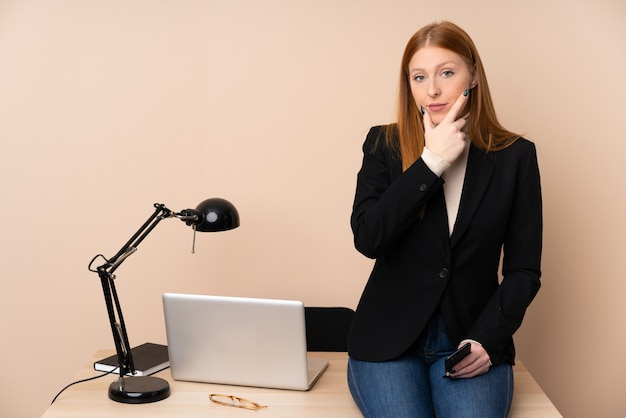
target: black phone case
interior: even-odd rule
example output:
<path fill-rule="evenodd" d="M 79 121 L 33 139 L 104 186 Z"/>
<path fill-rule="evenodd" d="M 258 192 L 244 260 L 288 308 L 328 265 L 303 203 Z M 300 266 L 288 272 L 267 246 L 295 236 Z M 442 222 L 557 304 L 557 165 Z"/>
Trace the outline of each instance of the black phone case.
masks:
<path fill-rule="evenodd" d="M 454 373 L 454 366 L 471 352 L 471 344 L 468 342 L 456 351 L 447 357 L 446 356 L 445 362 L 446 376 L 449 376 L 449 374 Z"/>

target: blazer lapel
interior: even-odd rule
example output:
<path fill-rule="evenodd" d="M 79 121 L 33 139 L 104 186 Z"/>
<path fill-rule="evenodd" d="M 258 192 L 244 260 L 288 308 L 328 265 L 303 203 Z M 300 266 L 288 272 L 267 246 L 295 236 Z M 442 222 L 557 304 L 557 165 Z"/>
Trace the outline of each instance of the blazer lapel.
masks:
<path fill-rule="evenodd" d="M 494 168 L 493 162 L 485 152 L 471 145 L 469 151 L 467 167 L 461 197 L 458 213 L 453 232 L 450 238 L 452 248 L 456 245 L 470 224 L 472 219 L 482 200 L 493 174 Z"/>

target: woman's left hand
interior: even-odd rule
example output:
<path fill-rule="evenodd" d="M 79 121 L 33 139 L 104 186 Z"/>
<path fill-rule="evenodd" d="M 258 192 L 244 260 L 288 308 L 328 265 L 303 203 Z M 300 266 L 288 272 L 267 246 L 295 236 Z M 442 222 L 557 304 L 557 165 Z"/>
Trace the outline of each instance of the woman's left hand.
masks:
<path fill-rule="evenodd" d="M 471 340 L 466 340 L 461 342 L 459 347 L 468 342 L 471 344 L 471 352 L 455 366 L 455 372 L 449 376 L 453 378 L 471 378 L 488 372 L 488 371 L 491 366 L 490 358 L 483 346 L 476 342 Z"/>

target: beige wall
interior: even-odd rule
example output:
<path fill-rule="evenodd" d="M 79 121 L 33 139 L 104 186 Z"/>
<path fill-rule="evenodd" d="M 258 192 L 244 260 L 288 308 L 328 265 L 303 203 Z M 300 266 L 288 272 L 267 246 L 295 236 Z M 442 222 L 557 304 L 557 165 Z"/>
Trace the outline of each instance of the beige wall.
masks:
<path fill-rule="evenodd" d="M 369 126 L 392 121 L 399 59 L 406 40 L 419 26 L 444 17 L 461 25 L 472 35 L 482 55 L 502 123 L 524 133 L 538 145 L 545 201 L 544 285 L 517 337 L 520 356 L 565 417 L 625 417 L 624 385 L 626 340 L 626 274 L 623 239 L 626 235 L 624 183 L 626 176 L 623 104 L 626 99 L 626 5 L 622 0 L 502 1 L 310 1 L 0 0 L 0 267 L 0 316 L 2 320 L 0 416 L 37 417 L 96 349 L 112 347 L 100 285 L 86 265 L 96 253 L 112 256 L 152 211 L 152 203 L 163 202 L 175 211 L 192 206 L 213 195 L 229 199 L 240 209 L 242 228 L 228 233 L 198 235 L 197 254 L 190 255 L 192 232 L 176 220 L 162 223 L 118 272 L 118 286 L 132 343 L 165 342 L 160 294 L 167 291 L 302 299 L 306 304 L 355 306 L 371 265 L 353 249 L 348 222 L 361 144 Z"/>

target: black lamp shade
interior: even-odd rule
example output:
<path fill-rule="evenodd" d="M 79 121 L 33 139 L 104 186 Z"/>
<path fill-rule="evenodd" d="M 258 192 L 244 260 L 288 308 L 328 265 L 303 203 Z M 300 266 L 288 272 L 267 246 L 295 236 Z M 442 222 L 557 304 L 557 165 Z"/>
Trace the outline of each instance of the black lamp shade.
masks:
<path fill-rule="evenodd" d="M 236 228 L 240 225 L 240 221 L 238 212 L 234 205 L 222 198 L 210 198 L 200 203 L 195 209 L 199 214 L 200 219 L 196 223 L 196 230 L 202 232 L 215 232 L 228 230 Z"/>

